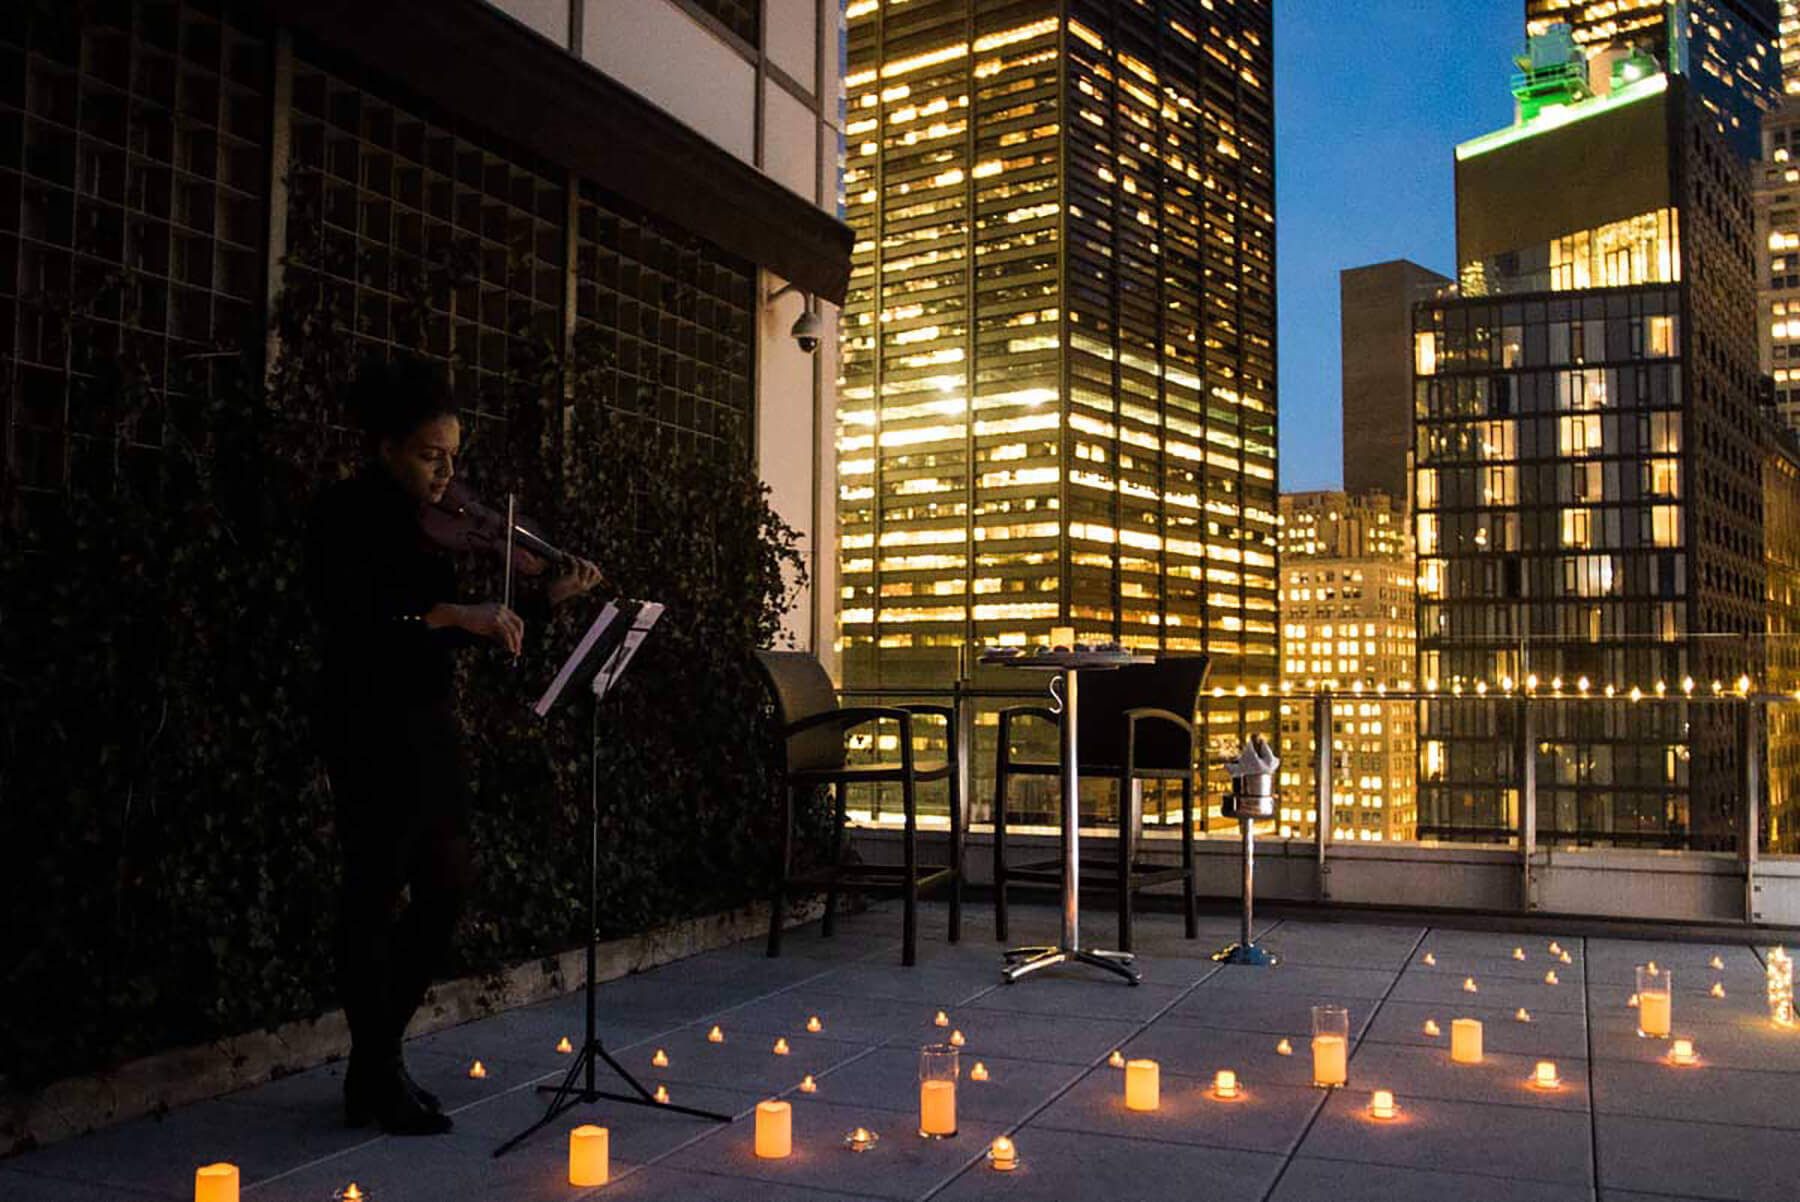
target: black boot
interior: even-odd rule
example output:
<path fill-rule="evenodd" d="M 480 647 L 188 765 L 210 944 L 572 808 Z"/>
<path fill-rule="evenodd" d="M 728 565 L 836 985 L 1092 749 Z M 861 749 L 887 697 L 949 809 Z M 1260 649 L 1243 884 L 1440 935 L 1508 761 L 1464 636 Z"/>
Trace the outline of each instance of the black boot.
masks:
<path fill-rule="evenodd" d="M 401 1082 L 406 1089 L 421 1106 L 434 1114 L 443 1112 L 440 1098 L 415 1080 L 411 1075 L 402 1055 L 397 1060 L 398 1072 Z"/>
<path fill-rule="evenodd" d="M 353 1052 L 345 1080 L 345 1112 L 347 1126 L 361 1127 L 373 1122 L 390 1135 L 428 1135 L 445 1133 L 454 1126 L 450 1118 L 425 1107 L 406 1085 L 398 1054 L 396 1050 L 379 1056 L 360 1056 Z"/>

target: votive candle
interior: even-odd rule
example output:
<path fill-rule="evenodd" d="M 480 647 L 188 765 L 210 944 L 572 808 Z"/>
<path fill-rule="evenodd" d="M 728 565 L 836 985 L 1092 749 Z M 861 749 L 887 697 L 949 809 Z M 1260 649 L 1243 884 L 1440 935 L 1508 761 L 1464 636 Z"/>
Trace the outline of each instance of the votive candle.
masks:
<path fill-rule="evenodd" d="M 1214 1091 L 1215 1096 L 1221 1099 L 1236 1099 L 1239 1095 L 1240 1089 L 1234 1070 L 1222 1069 L 1216 1072 Z"/>
<path fill-rule="evenodd" d="M 1672 978 L 1668 970 L 1660 970 L 1652 964 L 1637 968 L 1638 998 L 1638 1035 L 1649 1038 L 1669 1038 L 1672 1018 Z"/>
<path fill-rule="evenodd" d="M 989 1155 L 990 1164 L 996 1171 L 1011 1171 L 1017 1167 L 1018 1161 L 1016 1146 L 1007 1136 L 1002 1135 L 996 1138 L 990 1146 Z"/>
<path fill-rule="evenodd" d="M 792 1115 L 790 1103 L 778 1100 L 765 1100 L 757 1105 L 754 1141 L 755 1155 L 760 1158 L 778 1159 L 790 1156 L 792 1143 Z"/>
<path fill-rule="evenodd" d="M 935 1137 L 945 1137 L 955 1135 L 957 1131 L 955 1084 L 954 1080 L 926 1080 L 920 1082 L 920 1134 Z"/>
<path fill-rule="evenodd" d="M 1532 1083 L 1538 1089 L 1553 1089 L 1558 1087 L 1560 1083 L 1555 1063 L 1551 1061 L 1538 1061 L 1535 1067 Z"/>
<path fill-rule="evenodd" d="M 1391 1119 L 1397 1116 L 1397 1108 L 1393 1094 L 1390 1090 L 1381 1089 L 1373 1092 L 1369 1108 L 1370 1115 L 1377 1119 Z"/>
<path fill-rule="evenodd" d="M 1314 1085 L 1324 1087 L 1336 1087 L 1347 1084 L 1348 1037 L 1348 1011 L 1344 1007 L 1332 1005 L 1313 1006 L 1313 1029 L 1312 1048 Z"/>
<path fill-rule="evenodd" d="M 1692 1065 L 1697 1059 L 1691 1039 L 1677 1038 L 1673 1042 L 1670 1054 L 1671 1062 L 1682 1065 Z"/>
<path fill-rule="evenodd" d="M 592 1125 L 581 1125 L 570 1131 L 568 1179 L 572 1186 L 597 1186 L 607 1184 L 609 1179 L 609 1132 L 608 1128 Z"/>

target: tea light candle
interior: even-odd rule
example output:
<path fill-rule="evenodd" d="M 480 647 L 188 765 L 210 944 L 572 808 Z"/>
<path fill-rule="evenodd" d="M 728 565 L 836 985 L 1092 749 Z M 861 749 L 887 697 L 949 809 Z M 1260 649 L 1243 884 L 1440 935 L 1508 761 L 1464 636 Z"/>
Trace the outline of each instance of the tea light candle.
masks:
<path fill-rule="evenodd" d="M 941 1010 L 936 1013 L 934 1020 L 934 1025 L 941 1028 L 949 1026 L 949 1019 L 947 1013 Z"/>
<path fill-rule="evenodd" d="M 989 1074 L 983 1063 L 978 1061 L 973 1067 L 970 1072 L 970 1078 L 972 1081 L 983 1082 L 989 1080 Z"/>
<path fill-rule="evenodd" d="M 773 1054 L 781 1056 L 786 1056 L 790 1054 L 790 1050 L 785 1038 L 778 1037 L 773 1046 Z"/>
<path fill-rule="evenodd" d="M 566 1036 L 561 1038 L 555 1049 L 559 1053 L 570 1054 L 574 1051 L 570 1039 Z"/>
<path fill-rule="evenodd" d="M 818 1016 L 814 1015 L 808 1018 L 806 1025 L 806 1030 L 811 1033 L 817 1033 L 822 1031 L 822 1023 Z"/>
<path fill-rule="evenodd" d="M 670 1096 L 665 1085 L 658 1085 L 654 1093 L 654 1100 L 659 1103 L 666 1104 L 670 1101 Z"/>
<path fill-rule="evenodd" d="M 801 1092 L 810 1094 L 816 1092 L 818 1087 L 812 1076 L 808 1074 L 803 1079 L 799 1087 Z"/>
<path fill-rule="evenodd" d="M 1150 1059 L 1133 1059 L 1126 1063 L 1125 1096 L 1127 1108 L 1134 1111 L 1154 1111 L 1160 1107 L 1160 1072 L 1158 1062 Z"/>
<path fill-rule="evenodd" d="M 1722 970 L 1724 966 L 1722 959 L 1718 955 L 1714 955 L 1709 962 L 1709 967 L 1715 970 Z"/>
<path fill-rule="evenodd" d="M 1481 1062 L 1483 1054 L 1483 1033 L 1481 1021 L 1469 1018 L 1459 1018 L 1452 1021 L 1452 1043 L 1451 1054 L 1453 1062 L 1471 1064 Z"/>
<path fill-rule="evenodd" d="M 939 1080 L 920 1081 L 920 1131 L 923 1135 L 941 1137 L 954 1135 L 957 1131 L 956 1108 L 956 1084 L 954 1080 Z"/>
<path fill-rule="evenodd" d="M 1525 953 L 1522 947 L 1514 947 L 1512 954 L 1512 958 L 1517 961 L 1522 961 L 1526 959 Z"/>
<path fill-rule="evenodd" d="M 1292 1054 L 1292 1045 L 1288 1039 L 1284 1038 L 1279 1040 L 1276 1046 L 1276 1054 L 1284 1056 L 1288 1056 Z"/>
<path fill-rule="evenodd" d="M 995 1139 L 989 1148 L 989 1162 L 996 1171 L 1013 1171 L 1019 1164 L 1015 1144 L 1007 1137 L 1003 1135 Z"/>
<path fill-rule="evenodd" d="M 350 1182 L 345 1189 L 334 1196 L 337 1202 L 366 1202 L 367 1196 L 359 1188 L 355 1182 Z"/>
<path fill-rule="evenodd" d="M 791 1154 L 792 1136 L 792 1115 L 790 1103 L 778 1100 L 764 1100 L 757 1105 L 754 1139 L 754 1153 L 758 1158 L 774 1159 L 784 1158 Z"/>
<path fill-rule="evenodd" d="M 597 1186 L 607 1184 L 609 1179 L 609 1129 L 594 1125 L 581 1125 L 570 1131 L 568 1179 L 572 1186 Z"/>
<path fill-rule="evenodd" d="M 1439 1037 L 1441 1034 L 1441 1029 L 1435 1020 L 1429 1019 L 1425 1021 L 1423 1028 L 1424 1034 L 1429 1037 Z"/>
<path fill-rule="evenodd" d="M 1516 1012 L 1515 1019 L 1522 1023 L 1528 1023 L 1532 1021 L 1529 1012 L 1524 1008 L 1519 1008 Z"/>
<path fill-rule="evenodd" d="M 714 1025 L 709 1032 L 707 1038 L 709 1042 L 717 1044 L 724 1042 L 724 1034 L 718 1025 Z"/>
<path fill-rule="evenodd" d="M 664 1049 L 658 1048 L 655 1052 L 652 1059 L 652 1065 L 655 1067 L 667 1067 L 669 1063 L 669 1059 Z"/>
<path fill-rule="evenodd" d="M 1397 1117 L 1398 1110 L 1392 1091 L 1381 1089 L 1373 1092 L 1369 1106 L 1369 1113 L 1372 1118 L 1385 1120 Z"/>
<path fill-rule="evenodd" d="M 1436 961 L 1435 956 L 1431 953 L 1427 951 L 1422 958 L 1422 962 L 1427 966 L 1436 966 Z"/>
<path fill-rule="evenodd" d="M 1234 1070 L 1217 1070 L 1215 1077 L 1214 1096 L 1220 1099 L 1228 1100 L 1238 1098 L 1240 1089 Z"/>
<path fill-rule="evenodd" d="M 1464 992 L 1473 994 L 1478 992 L 1478 987 L 1475 981 L 1472 977 L 1466 977 L 1462 987 Z"/>
<path fill-rule="evenodd" d="M 1116 1050 L 1111 1053 L 1109 1060 L 1109 1066 L 1116 1068 L 1124 1068 L 1126 1063 L 1121 1051 Z"/>
<path fill-rule="evenodd" d="M 488 1073 L 482 1062 L 477 1059 L 473 1063 L 468 1071 L 468 1076 L 472 1079 L 485 1079 Z"/>
<path fill-rule="evenodd" d="M 1555 1064 L 1550 1061 L 1538 1061 L 1530 1084 L 1539 1089 L 1554 1089 L 1559 1087 L 1560 1083 Z"/>
<path fill-rule="evenodd" d="M 1569 952 L 1565 950 L 1560 954 L 1560 962 L 1566 965 L 1572 964 L 1572 958 Z"/>
<path fill-rule="evenodd" d="M 1347 1082 L 1347 1051 L 1346 1040 L 1340 1035 L 1314 1035 L 1312 1042 L 1314 1084 L 1322 1086 L 1341 1086 Z"/>
<path fill-rule="evenodd" d="M 853 1152 L 860 1153 L 866 1152 L 873 1148 L 879 1141 L 879 1136 L 876 1132 L 859 1126 L 845 1135 L 844 1142 Z"/>
<path fill-rule="evenodd" d="M 1638 993 L 1634 993 L 1629 996 L 1626 1004 L 1630 1008 L 1638 1008 L 1640 1005 L 1640 999 Z"/>
<path fill-rule="evenodd" d="M 1726 996 L 1724 987 L 1722 982 L 1716 982 L 1711 986 L 1710 995 L 1715 998 L 1723 998 Z"/>
<path fill-rule="evenodd" d="M 1673 1041 L 1669 1059 L 1676 1064 L 1689 1065 L 1695 1063 L 1697 1059 L 1691 1039 L 1678 1038 Z"/>
<path fill-rule="evenodd" d="M 1545 984 L 1550 985 L 1557 985 L 1559 981 L 1557 973 L 1552 969 L 1546 973 L 1544 980 Z"/>
<path fill-rule="evenodd" d="M 1563 950 L 1558 942 L 1552 941 L 1549 945 L 1549 953 L 1554 956 L 1558 956 L 1562 954 Z"/>
<path fill-rule="evenodd" d="M 194 1202 L 239 1202 L 240 1190 L 240 1175 L 238 1167 L 229 1163 L 221 1162 L 197 1168 L 196 1172 Z"/>
<path fill-rule="evenodd" d="M 949 1038 L 949 1042 L 952 1046 L 961 1047 L 965 1045 L 966 1040 L 963 1034 L 960 1030 L 954 1030 Z"/>

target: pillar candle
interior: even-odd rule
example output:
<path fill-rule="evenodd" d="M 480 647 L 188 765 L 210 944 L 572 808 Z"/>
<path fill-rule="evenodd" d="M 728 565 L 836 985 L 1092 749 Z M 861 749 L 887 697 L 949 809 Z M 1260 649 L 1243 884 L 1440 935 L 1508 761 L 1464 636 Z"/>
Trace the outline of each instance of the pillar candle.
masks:
<path fill-rule="evenodd" d="M 758 1104 L 756 1112 L 755 1141 L 755 1155 L 760 1158 L 786 1158 L 791 1152 L 792 1129 L 791 1122 L 792 1116 L 790 1103 L 778 1100 L 766 1100 Z"/>
<path fill-rule="evenodd" d="M 1160 1100 L 1160 1072 L 1158 1062 L 1148 1059 L 1132 1059 L 1126 1063 L 1125 1095 L 1127 1108 L 1136 1111 L 1153 1111 L 1159 1108 Z"/>
<path fill-rule="evenodd" d="M 1481 1021 L 1469 1018 L 1459 1018 L 1452 1021 L 1452 1060 L 1459 1063 L 1480 1063 L 1483 1057 L 1483 1034 Z"/>
<path fill-rule="evenodd" d="M 920 1129 L 922 1134 L 933 1136 L 949 1136 L 957 1133 L 955 1082 L 951 1080 L 928 1080 L 920 1082 Z"/>
<path fill-rule="evenodd" d="M 239 1202 L 240 1174 L 237 1166 L 222 1162 L 201 1167 L 196 1172 L 194 1202 Z"/>
<path fill-rule="evenodd" d="M 1347 1045 L 1344 1037 L 1337 1035 L 1319 1035 L 1313 1037 L 1312 1046 L 1314 1066 L 1314 1085 L 1337 1086 L 1345 1084 L 1347 1080 Z"/>
<path fill-rule="evenodd" d="M 570 1131 L 568 1183 L 577 1186 L 597 1186 L 607 1184 L 609 1179 L 609 1129 L 594 1125 L 581 1125 Z"/>
<path fill-rule="evenodd" d="M 1639 994 L 1639 1029 L 1644 1035 L 1657 1038 L 1668 1038 L 1671 1024 L 1671 1001 L 1669 991 L 1646 991 Z"/>

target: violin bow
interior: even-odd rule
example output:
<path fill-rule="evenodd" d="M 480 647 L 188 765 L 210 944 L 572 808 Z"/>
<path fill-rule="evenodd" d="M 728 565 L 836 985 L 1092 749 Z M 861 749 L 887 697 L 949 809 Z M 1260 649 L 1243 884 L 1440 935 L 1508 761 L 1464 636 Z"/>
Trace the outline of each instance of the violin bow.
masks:
<path fill-rule="evenodd" d="M 508 610 L 512 609 L 513 556 L 516 519 L 516 494 L 509 490 L 507 506 L 507 523 L 504 565 L 503 604 Z"/>

